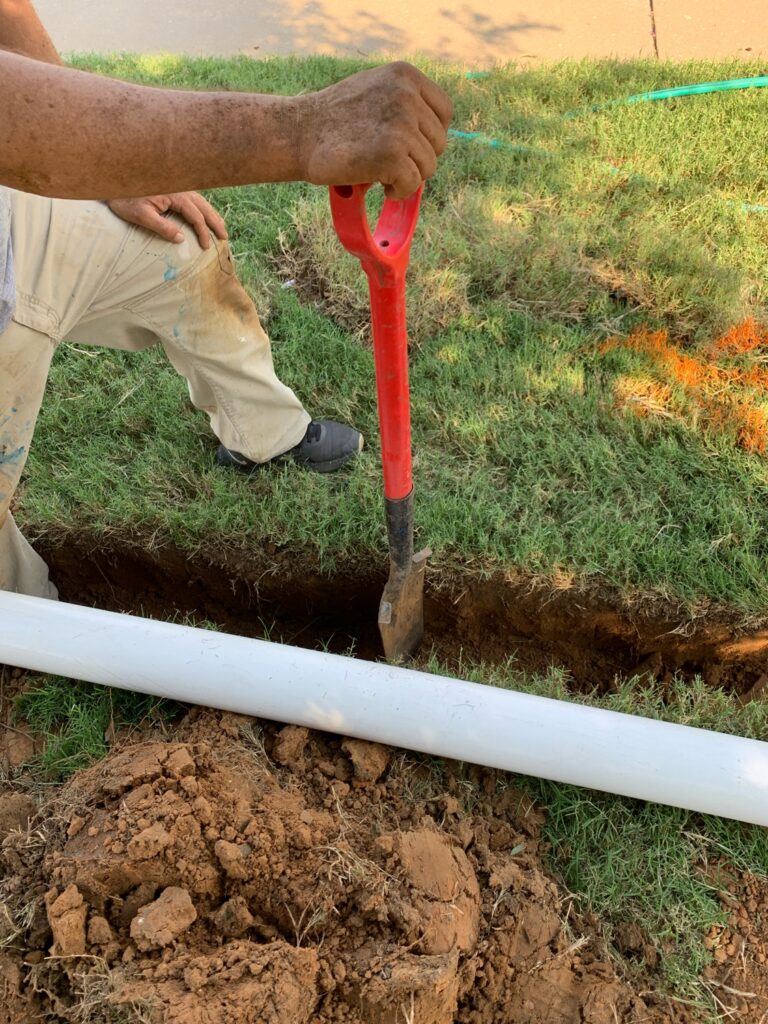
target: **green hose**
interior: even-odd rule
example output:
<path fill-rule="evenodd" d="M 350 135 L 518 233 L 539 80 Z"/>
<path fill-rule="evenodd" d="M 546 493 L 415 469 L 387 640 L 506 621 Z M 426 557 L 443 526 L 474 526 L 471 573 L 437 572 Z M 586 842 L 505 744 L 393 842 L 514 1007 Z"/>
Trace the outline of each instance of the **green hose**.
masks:
<path fill-rule="evenodd" d="M 589 112 L 597 112 L 612 106 L 706 94 L 722 91 L 735 91 L 768 86 L 768 76 L 755 76 L 753 77 L 702 83 L 651 91 L 632 95 L 623 99 L 614 100 L 588 108 Z M 465 132 L 457 130 L 449 130 L 449 136 L 465 141 L 471 141 L 493 148 L 516 152 L 520 154 L 552 157 L 556 154 L 549 151 L 499 140 L 485 135 L 479 132 Z M 768 206 L 761 204 L 740 203 L 734 200 L 725 200 L 728 205 L 739 205 L 742 212 L 768 213 Z M 491 72 L 479 71 L 466 73 L 467 78 L 485 78 L 490 76 Z M 570 111 L 562 116 L 566 119 L 572 119 L 585 111 Z M 606 168 L 613 173 L 618 173 L 618 169 L 606 164 Z"/>
<path fill-rule="evenodd" d="M 657 90 L 637 94 L 621 99 L 602 104 L 595 105 L 588 109 L 593 113 L 612 106 L 630 104 L 639 102 L 663 100 L 687 96 L 708 94 L 723 91 L 743 90 L 768 86 L 768 76 L 756 76 L 749 78 L 744 78 L 702 83 Z M 574 111 L 564 115 L 567 119 L 576 116 L 583 111 Z"/>
<path fill-rule="evenodd" d="M 705 94 L 723 91 L 741 90 L 768 86 L 768 76 L 756 76 L 754 77 L 710 82 L 658 90 L 634 95 L 627 98 L 625 102 L 629 103 L 652 100 L 658 100 L 693 95 Z"/>

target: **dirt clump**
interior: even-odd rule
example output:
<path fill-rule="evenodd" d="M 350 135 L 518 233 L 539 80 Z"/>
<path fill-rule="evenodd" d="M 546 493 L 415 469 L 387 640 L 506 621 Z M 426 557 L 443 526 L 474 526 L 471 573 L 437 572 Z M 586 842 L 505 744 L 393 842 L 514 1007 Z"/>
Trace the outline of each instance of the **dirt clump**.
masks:
<path fill-rule="evenodd" d="M 145 951 L 162 948 L 169 945 L 197 920 L 197 913 L 187 890 L 176 886 L 166 887 L 158 899 L 140 909 L 131 922 L 129 934 L 139 950 Z"/>
<path fill-rule="evenodd" d="M 31 796 L 20 792 L 9 791 L 4 793 L 0 791 L 0 843 L 7 834 L 14 830 L 26 830 L 31 820 L 37 812 L 37 803 Z"/>
<path fill-rule="evenodd" d="M 311 1024 L 494 1024 L 502 1020 L 525 1024 L 631 1024 L 688 1020 L 671 1003 L 638 994 L 618 976 L 599 936 L 572 917 L 566 932 L 558 887 L 541 867 L 540 816 L 500 772 L 459 780 L 458 766 L 441 769 L 380 747 L 288 727 L 258 726 L 246 718 L 194 709 L 176 731 L 179 742 L 145 742 L 114 751 L 102 762 L 74 777 L 60 792 L 45 824 L 32 833 L 10 832 L 3 842 L 0 899 L 10 923 L 0 961 L 0 981 L 6 996 L 0 1024 L 20 1024 L 43 1018 L 81 1023 L 96 992 L 104 1019 L 180 1024 Z"/>
<path fill-rule="evenodd" d="M 46 899 L 48 919 L 54 940 L 50 950 L 52 956 L 68 957 L 86 955 L 86 924 L 89 909 L 76 885 L 71 884 L 61 894 L 53 889 Z"/>

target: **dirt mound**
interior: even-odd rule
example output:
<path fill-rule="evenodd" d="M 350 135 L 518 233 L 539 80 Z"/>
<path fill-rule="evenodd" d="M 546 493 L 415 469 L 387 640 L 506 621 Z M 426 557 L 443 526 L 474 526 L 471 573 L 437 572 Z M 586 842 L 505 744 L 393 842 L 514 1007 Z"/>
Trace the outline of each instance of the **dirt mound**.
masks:
<path fill-rule="evenodd" d="M 326 1024 L 489 1024 L 505 1020 L 523 1024 L 608 1024 L 686 1019 L 660 1003 L 642 999 L 618 976 L 597 937 L 572 918 L 565 930 L 560 891 L 541 866 L 538 836 L 540 817 L 502 774 L 445 772 L 372 744 L 339 740 L 294 727 L 258 729 L 250 719 L 193 710 L 177 734 L 182 742 L 148 742 L 121 749 L 65 786 L 46 820 L 8 832 L 2 844 L 4 925 L 0 921 L 0 992 L 4 992 L 0 1024 L 24 1024 L 31 1020 L 217 1023 Z"/>

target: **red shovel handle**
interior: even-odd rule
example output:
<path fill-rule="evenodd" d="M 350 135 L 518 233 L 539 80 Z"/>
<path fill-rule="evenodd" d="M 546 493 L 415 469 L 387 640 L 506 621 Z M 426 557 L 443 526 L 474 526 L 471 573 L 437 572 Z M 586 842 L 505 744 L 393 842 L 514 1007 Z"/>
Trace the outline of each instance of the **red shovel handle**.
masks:
<path fill-rule="evenodd" d="M 411 439 L 405 289 L 405 276 L 409 260 L 411 240 L 417 223 L 423 186 L 412 196 L 404 200 L 386 200 L 376 228 L 371 232 L 366 213 L 365 198 L 369 185 L 335 186 L 330 189 L 331 208 L 336 231 L 345 248 L 358 257 L 368 278 L 370 291 L 385 493 L 388 499 L 398 500 L 407 497 L 412 489 Z"/>

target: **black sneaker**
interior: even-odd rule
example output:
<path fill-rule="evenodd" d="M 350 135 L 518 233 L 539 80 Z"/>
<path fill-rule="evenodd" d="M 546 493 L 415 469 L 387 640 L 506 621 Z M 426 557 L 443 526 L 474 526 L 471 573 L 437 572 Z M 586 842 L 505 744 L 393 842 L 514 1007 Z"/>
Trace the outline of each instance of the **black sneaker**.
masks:
<path fill-rule="evenodd" d="M 304 437 L 301 442 L 278 458 L 291 457 L 300 465 L 317 472 L 332 472 L 341 468 L 361 451 L 364 443 L 362 434 L 354 428 L 331 421 L 320 420 L 311 422 L 308 426 Z M 240 453 L 220 445 L 215 459 L 219 465 L 232 467 L 244 472 L 251 472 L 263 464 L 254 462 Z"/>

